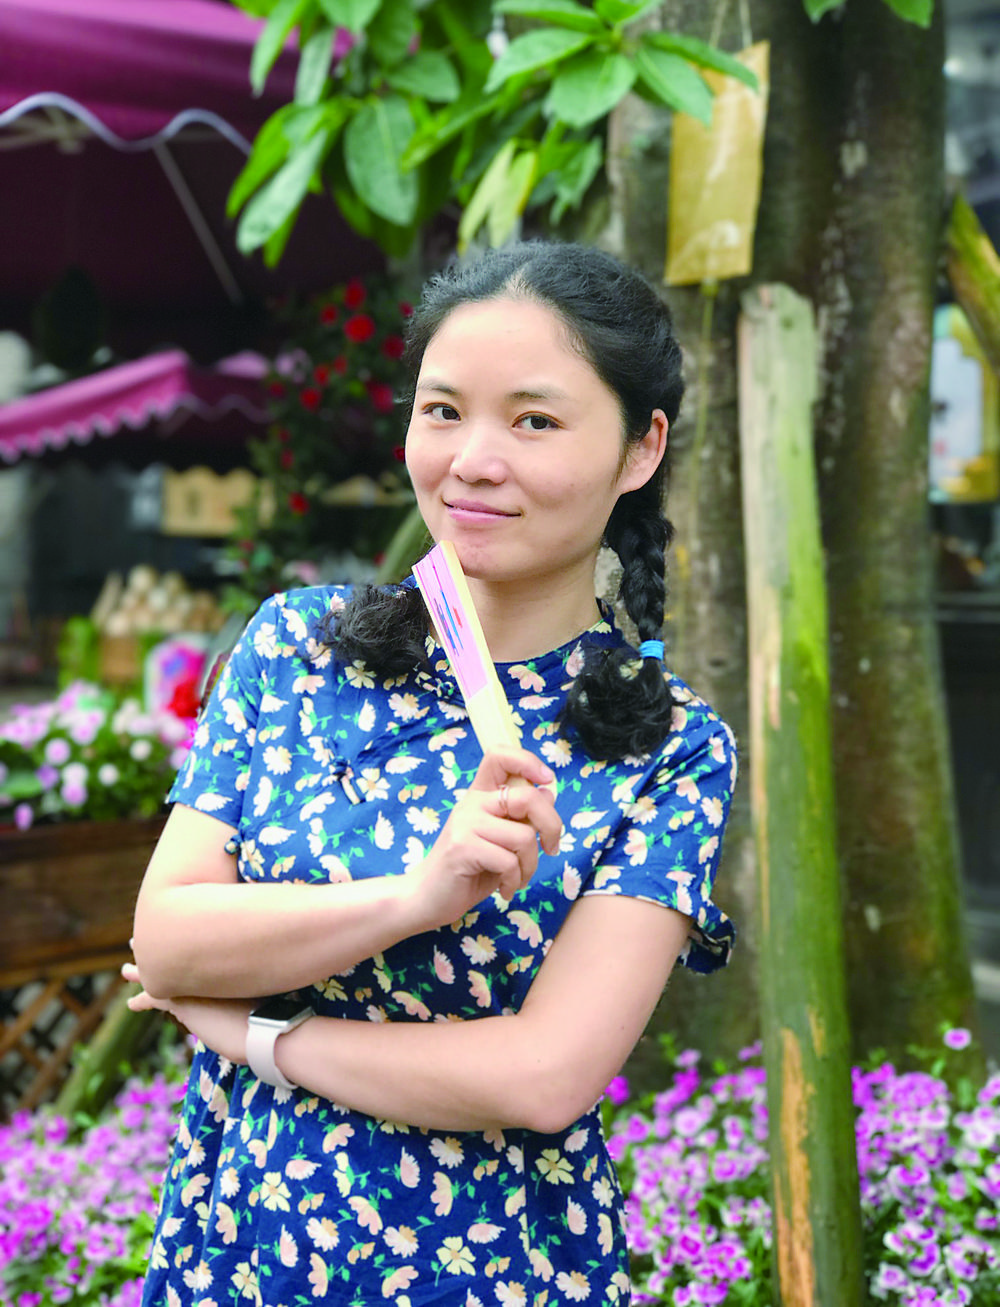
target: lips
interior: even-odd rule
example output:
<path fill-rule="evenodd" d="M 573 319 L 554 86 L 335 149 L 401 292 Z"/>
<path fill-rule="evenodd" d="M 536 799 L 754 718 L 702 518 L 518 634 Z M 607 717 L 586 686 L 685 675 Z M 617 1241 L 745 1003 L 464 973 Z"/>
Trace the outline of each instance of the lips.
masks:
<path fill-rule="evenodd" d="M 473 515 L 484 517 L 504 518 L 517 516 L 516 512 L 509 512 L 484 502 L 462 499 L 451 501 L 445 501 L 446 508 L 453 513 Z"/>

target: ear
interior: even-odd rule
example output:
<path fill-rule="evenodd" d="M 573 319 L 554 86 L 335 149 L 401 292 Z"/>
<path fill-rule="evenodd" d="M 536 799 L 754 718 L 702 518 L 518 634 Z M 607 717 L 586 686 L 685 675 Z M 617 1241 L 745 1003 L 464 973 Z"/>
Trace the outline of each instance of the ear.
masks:
<path fill-rule="evenodd" d="M 640 440 L 629 445 L 625 465 L 621 473 L 618 486 L 619 492 L 623 494 L 637 489 L 646 484 L 653 475 L 664 456 L 667 444 L 669 424 L 663 411 L 658 408 L 652 412 L 649 429 Z"/>

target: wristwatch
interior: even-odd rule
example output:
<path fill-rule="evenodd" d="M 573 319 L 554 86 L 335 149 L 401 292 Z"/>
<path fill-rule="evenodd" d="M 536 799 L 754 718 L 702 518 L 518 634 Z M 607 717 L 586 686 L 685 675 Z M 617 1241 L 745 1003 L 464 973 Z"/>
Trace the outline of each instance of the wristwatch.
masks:
<path fill-rule="evenodd" d="M 254 1075 L 260 1080 L 275 1087 L 294 1090 L 297 1086 L 286 1078 L 276 1065 L 274 1053 L 276 1041 L 283 1034 L 298 1027 L 316 1014 L 302 991 L 297 990 L 267 998 L 249 1014 L 246 1047 L 247 1062 Z"/>

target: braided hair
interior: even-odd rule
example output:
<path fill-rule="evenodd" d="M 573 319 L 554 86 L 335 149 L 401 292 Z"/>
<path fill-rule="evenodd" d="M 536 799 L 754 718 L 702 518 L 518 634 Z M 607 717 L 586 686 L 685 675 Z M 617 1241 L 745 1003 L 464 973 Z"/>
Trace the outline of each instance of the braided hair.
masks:
<path fill-rule="evenodd" d="M 450 313 L 460 305 L 497 299 L 526 299 L 546 306 L 563 321 L 570 340 L 617 399 L 622 419 L 623 453 L 647 433 L 653 411 L 660 408 L 673 425 L 682 397 L 681 355 L 667 307 L 644 277 L 601 250 L 578 244 L 530 241 L 492 250 L 473 263 L 453 265 L 428 281 L 421 303 L 408 323 L 405 358 L 411 378 L 410 406 L 425 349 Z M 637 665 L 634 651 L 585 645 L 584 665 L 573 682 L 563 714 L 563 725 L 578 734 L 586 750 L 597 759 L 646 754 L 658 747 L 670 729 L 673 701 L 658 658 L 646 657 Z M 664 556 L 674 531 L 661 509 L 668 460 L 665 455 L 648 483 L 619 497 L 605 529 L 604 542 L 617 553 L 623 568 L 619 594 L 643 642 L 661 637 L 665 601 Z M 361 586 L 343 611 L 331 618 L 326 636 L 342 658 L 363 660 L 383 675 L 398 675 L 423 661 L 426 615 L 417 590 Z"/>

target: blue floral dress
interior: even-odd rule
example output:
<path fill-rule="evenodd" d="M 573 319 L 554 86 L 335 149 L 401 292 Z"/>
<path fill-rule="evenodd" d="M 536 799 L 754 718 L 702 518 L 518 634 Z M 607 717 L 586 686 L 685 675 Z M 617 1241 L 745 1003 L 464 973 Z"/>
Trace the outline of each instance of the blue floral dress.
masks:
<path fill-rule="evenodd" d="M 303 1091 L 279 1091 L 199 1046 L 166 1179 L 143 1301 L 146 1307 L 215 1307 L 244 1301 L 266 1307 L 460 1304 L 464 1307 L 628 1303 L 629 1287 L 620 1190 L 601 1135 L 598 1105 L 562 1133 L 433 1131 L 369 1117 Z M 346 602 L 342 588 L 316 587 L 273 596 L 248 624 L 213 692 L 170 797 L 238 828 L 238 869 L 243 880 L 325 883 L 404 873 L 426 855 L 456 800 L 474 777 L 481 754 L 442 649 L 428 638 L 429 668 L 386 682 L 361 662 L 345 667 L 317 637 L 316 620 Z M 565 831 L 558 856 L 543 856 L 531 883 L 508 904 L 495 894 L 451 926 L 414 936 L 312 988 L 318 1013 L 365 1021 L 467 1020 L 517 1011 L 569 910 L 580 895 L 631 895 L 675 908 L 694 920 L 681 961 L 702 972 L 727 962 L 733 926 L 709 899 L 737 768 L 730 728 L 674 676 L 675 726 L 656 756 L 595 762 L 561 733 L 556 720 L 585 642 L 621 645 L 609 611 L 585 636 L 538 659 L 497 667 L 526 744 L 554 768 Z"/>

